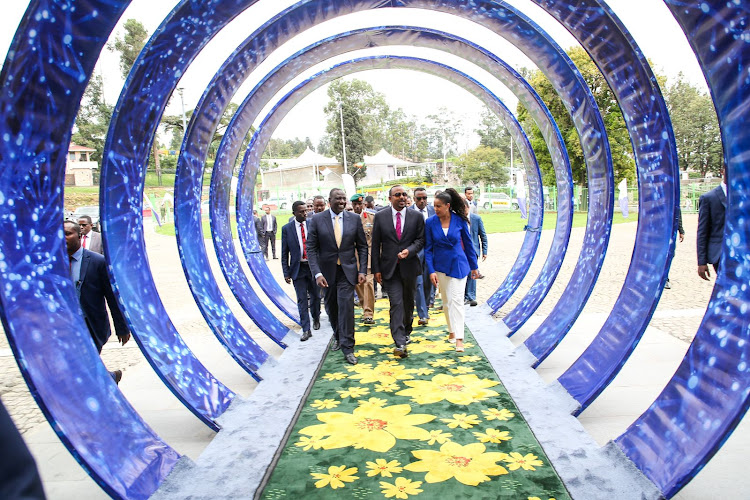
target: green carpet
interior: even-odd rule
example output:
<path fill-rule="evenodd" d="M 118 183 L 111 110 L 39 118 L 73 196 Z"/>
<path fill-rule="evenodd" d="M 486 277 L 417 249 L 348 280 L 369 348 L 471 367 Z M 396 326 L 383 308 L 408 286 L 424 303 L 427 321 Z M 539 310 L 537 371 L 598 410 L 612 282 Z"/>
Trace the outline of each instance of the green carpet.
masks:
<path fill-rule="evenodd" d="M 467 329 L 465 335 L 465 353 L 457 353 L 449 342 L 442 312 L 432 309 L 429 327 L 414 327 L 408 358 L 402 360 L 392 355 L 393 345 L 388 326 L 388 300 L 381 300 L 376 303 L 375 326 L 370 328 L 358 324 L 356 336 L 358 366 L 345 364 L 342 352 L 329 352 L 285 446 L 262 494 L 265 499 L 296 498 L 445 498 L 549 500 L 570 498 L 564 486 L 517 408 Z"/>

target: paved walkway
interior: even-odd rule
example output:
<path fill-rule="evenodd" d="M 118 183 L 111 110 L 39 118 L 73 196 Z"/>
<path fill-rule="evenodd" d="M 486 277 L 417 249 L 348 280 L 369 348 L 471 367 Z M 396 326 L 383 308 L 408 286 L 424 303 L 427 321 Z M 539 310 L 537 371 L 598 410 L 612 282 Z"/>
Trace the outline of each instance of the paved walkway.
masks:
<path fill-rule="evenodd" d="M 648 406 L 679 363 L 702 318 L 713 284 L 700 280 L 696 275 L 695 242 L 697 215 L 684 215 L 685 242 L 678 245 L 671 273 L 672 290 L 665 290 L 648 333 L 619 377 L 580 418 L 591 434 L 602 444 L 620 434 L 635 417 Z M 175 326 L 209 369 L 234 390 L 245 396 L 256 386 L 233 362 L 209 331 L 188 289 L 173 238 L 157 235 L 147 230 L 147 249 L 157 288 Z M 97 498 L 103 495 L 62 447 L 31 397 L 9 349 L 5 336 L 0 336 L 0 396 L 37 457 L 50 498 L 69 498 L 69 494 L 88 492 L 87 498 Z M 134 342 L 122 347 L 111 340 L 102 353 L 103 362 L 111 369 L 124 369 L 122 391 L 153 427 L 181 452 L 196 457 L 213 435 L 184 409 L 155 376 Z M 596 287 L 578 323 L 555 352 L 538 369 L 546 380 L 553 380 L 579 355 L 604 321 L 620 290 L 632 253 L 636 224 L 615 224 L 604 266 Z M 737 467 L 739 452 L 750 443 L 750 429 L 743 423 L 724 447 L 693 482 L 681 492 L 680 498 L 721 498 L 722 486 L 726 488 L 723 497 L 747 491 L 750 481 Z M 488 261 L 479 266 L 486 277 L 478 285 L 478 298 L 481 302 L 494 292 L 515 258 L 523 238 L 523 233 L 490 234 Z M 573 229 L 567 256 L 555 286 L 536 314 L 513 339 L 514 344 L 522 342 L 553 307 L 567 283 L 580 250 L 584 228 Z M 235 302 L 213 257 L 212 269 L 227 300 L 241 322 L 263 347 L 276 356 L 281 351 L 260 333 Z M 540 253 L 517 293 L 499 313 L 500 317 L 512 308 L 534 281 L 542 265 L 552 239 L 552 231 L 544 231 L 540 245 Z M 643 367 L 653 363 L 655 345 L 659 346 L 657 358 L 664 363 L 659 379 L 643 380 Z M 281 281 L 280 262 L 270 261 L 271 272 Z M 291 321 L 279 315 L 280 319 L 291 327 Z M 170 403 L 153 404 L 162 399 Z M 210 255 L 214 248 L 207 242 Z M 292 286 L 284 285 L 292 295 Z"/>

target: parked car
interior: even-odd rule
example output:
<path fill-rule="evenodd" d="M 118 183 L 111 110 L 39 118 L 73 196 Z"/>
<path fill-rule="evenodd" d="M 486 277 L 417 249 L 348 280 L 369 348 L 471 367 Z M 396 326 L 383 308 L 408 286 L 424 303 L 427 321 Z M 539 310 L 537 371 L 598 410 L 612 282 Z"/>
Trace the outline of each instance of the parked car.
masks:
<path fill-rule="evenodd" d="M 273 210 L 279 210 L 277 209 L 286 210 L 287 208 L 291 208 L 291 202 L 285 199 L 275 198 L 271 198 L 264 200 L 257 202 L 257 208 L 262 210 L 263 206 L 269 206 Z"/>
<path fill-rule="evenodd" d="M 73 220 L 77 221 L 82 216 L 89 216 L 92 221 L 92 229 L 98 232 L 100 231 L 100 214 L 98 206 L 84 206 L 82 207 L 78 207 L 73 214 Z"/>
<path fill-rule="evenodd" d="M 517 199 L 512 199 L 508 194 L 500 192 L 501 193 L 484 193 L 480 195 L 478 206 L 486 210 L 496 209 L 501 210 L 518 210 L 519 207 Z"/>

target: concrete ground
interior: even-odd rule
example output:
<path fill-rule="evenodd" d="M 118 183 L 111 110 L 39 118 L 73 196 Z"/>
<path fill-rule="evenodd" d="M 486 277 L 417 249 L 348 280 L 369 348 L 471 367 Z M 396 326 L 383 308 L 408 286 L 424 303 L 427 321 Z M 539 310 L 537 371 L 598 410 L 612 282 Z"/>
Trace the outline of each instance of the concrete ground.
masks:
<path fill-rule="evenodd" d="M 617 378 L 579 418 L 589 433 L 602 445 L 621 434 L 648 406 L 659 393 L 679 364 L 703 316 L 713 285 L 697 277 L 695 254 L 696 215 L 684 214 L 685 241 L 678 245 L 670 276 L 673 289 L 665 291 L 649 328 L 631 358 Z M 36 457 L 48 497 L 52 499 L 85 498 L 107 498 L 60 443 L 31 397 L 3 335 L 0 339 L 0 396 Z M 249 395 L 257 385 L 227 354 L 205 324 L 185 281 L 174 238 L 157 235 L 147 226 L 146 240 L 151 268 L 162 299 L 175 326 L 201 360 L 221 381 L 243 396 Z M 164 387 L 143 357 L 134 341 L 122 347 L 111 340 L 102 353 L 103 362 L 111 369 L 124 369 L 121 390 L 150 426 L 180 453 L 196 459 L 215 435 L 200 422 Z M 636 223 L 614 225 L 606 260 L 596 287 L 579 320 L 557 349 L 536 371 L 547 381 L 552 382 L 581 354 L 605 320 L 620 291 L 632 253 L 636 229 Z M 702 471 L 675 498 L 684 499 L 742 498 L 747 496 L 750 480 L 742 468 L 742 452 L 750 446 L 750 429 L 746 418 L 723 447 Z M 478 282 L 478 300 L 486 300 L 497 288 L 515 259 L 523 238 L 522 232 L 489 235 L 489 258 L 479 266 L 486 278 Z M 581 247 L 584 228 L 574 229 L 562 270 L 548 297 L 533 317 L 511 340 L 516 345 L 522 343 L 552 308 L 567 284 Z M 236 316 L 261 345 L 274 355 L 280 355 L 280 350 L 257 329 L 234 300 L 215 260 L 210 242 L 206 241 L 215 277 Z M 517 303 L 536 278 L 552 239 L 552 231 L 544 231 L 538 254 L 526 279 L 511 300 L 498 314 L 500 318 Z M 270 269 L 282 283 L 279 260 L 271 260 Z M 292 322 L 279 314 L 280 319 L 291 327 Z M 292 296 L 292 286 L 283 284 Z"/>

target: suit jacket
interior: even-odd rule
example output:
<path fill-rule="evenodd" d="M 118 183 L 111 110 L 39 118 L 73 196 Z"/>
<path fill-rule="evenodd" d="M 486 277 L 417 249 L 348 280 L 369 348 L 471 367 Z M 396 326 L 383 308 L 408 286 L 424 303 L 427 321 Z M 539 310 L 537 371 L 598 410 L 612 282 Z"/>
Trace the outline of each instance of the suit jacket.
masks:
<path fill-rule="evenodd" d="M 260 218 L 256 216 L 254 216 L 254 220 L 256 235 L 257 236 L 261 238 L 265 236 L 265 230 Z"/>
<path fill-rule="evenodd" d="M 273 231 L 270 231 L 275 234 L 277 231 L 277 221 L 275 216 L 273 215 L 268 215 L 264 214 L 264 215 L 260 217 L 263 230 L 264 233 L 267 233 L 267 218 L 270 217 L 272 218 L 272 223 Z"/>
<path fill-rule="evenodd" d="M 425 224 L 425 260 L 430 273 L 441 272 L 451 277 L 460 279 L 468 276 L 471 270 L 478 269 L 477 256 L 470 235 L 468 225 L 460 216 L 452 213 L 447 235 L 443 231 L 439 217 L 435 216 L 428 218 Z"/>
<path fill-rule="evenodd" d="M 397 264 L 400 264 L 400 273 L 403 278 L 415 278 L 422 273 L 422 268 L 418 254 L 424 247 L 424 220 L 421 214 L 412 210 L 405 210 L 402 225 L 402 232 L 401 239 L 397 238 L 396 232 L 393 221 L 393 214 L 390 207 L 375 213 L 372 242 L 372 273 L 381 273 L 384 279 L 390 279 L 394 273 Z M 403 249 L 409 249 L 409 254 L 406 259 L 399 260 L 397 256 Z"/>
<path fill-rule="evenodd" d="M 129 331 L 112 290 L 105 260 L 103 256 L 94 252 L 84 249 L 81 261 L 80 276 L 76 286 L 82 311 L 89 331 L 99 351 L 107 341 L 111 333 L 109 320 L 105 306 L 105 300 L 109 307 L 118 337 L 127 335 Z"/>
<path fill-rule="evenodd" d="M 36 500 L 43 500 L 45 496 L 40 477 L 33 457 L 2 403 L 0 401 L 0 443 L 2 443 L 2 453 L 0 453 L 0 498 L 11 499 Z"/>
<path fill-rule="evenodd" d="M 424 247 L 418 254 L 418 256 L 423 268 L 423 272 L 426 271 L 424 256 Z M 436 214 L 433 205 L 428 205 L 424 208 L 426 208 L 428 218 Z M 410 208 L 416 211 L 421 214 L 417 208 L 416 205 L 412 205 Z"/>
<path fill-rule="evenodd" d="M 86 236 L 87 242 L 86 249 L 103 255 L 103 249 L 102 238 L 100 233 L 92 230 Z"/>
<path fill-rule="evenodd" d="M 697 239 L 697 247 L 698 265 L 717 264 L 719 263 L 721 256 L 727 200 L 725 195 L 721 186 L 719 186 L 701 196 L 699 200 L 699 209 Z"/>
<path fill-rule="evenodd" d="M 340 247 L 337 247 L 332 222 L 331 209 L 315 214 L 308 222 L 309 236 L 307 240 L 307 250 L 309 264 L 314 277 L 321 273 L 331 287 L 335 282 L 337 263 L 340 259 L 342 268 L 348 281 L 354 286 L 358 283 L 358 273 L 367 274 L 368 247 L 361 221 L 360 216 L 353 212 L 341 211 L 342 238 Z"/>
<path fill-rule="evenodd" d="M 298 276 L 302 256 L 300 252 L 300 243 L 296 229 L 296 220 L 293 220 L 282 227 L 281 238 L 281 263 L 284 277 L 296 280 Z M 308 241 L 309 229 L 308 223 L 305 236 Z"/>
<path fill-rule="evenodd" d="M 488 251 L 488 241 L 487 234 L 485 230 L 482 218 L 479 215 L 471 213 L 470 216 L 470 234 L 476 255 L 479 256 L 480 252 L 480 241 L 481 243 L 481 251 L 482 255 L 487 255 Z"/>

